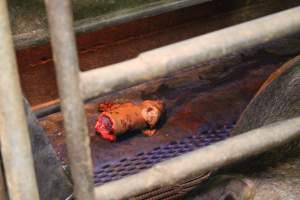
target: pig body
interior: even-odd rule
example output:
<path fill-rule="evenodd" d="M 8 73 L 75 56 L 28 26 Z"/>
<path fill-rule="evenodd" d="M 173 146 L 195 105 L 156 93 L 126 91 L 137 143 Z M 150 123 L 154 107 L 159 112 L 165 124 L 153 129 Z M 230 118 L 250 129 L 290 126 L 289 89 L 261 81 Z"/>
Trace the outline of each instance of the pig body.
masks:
<path fill-rule="evenodd" d="M 233 133 L 235 135 L 279 121 L 300 116 L 300 55 L 286 63 L 271 75 L 262 86 L 245 110 L 238 121 Z M 287 199 L 294 200 L 299 199 L 300 195 L 300 137 L 283 146 L 266 152 L 259 156 L 248 160 L 238 165 L 233 168 L 233 173 L 240 173 L 249 178 L 256 183 L 256 189 L 255 200 L 274 199 Z"/>
<path fill-rule="evenodd" d="M 99 105 L 99 110 L 101 113 L 98 118 L 95 128 L 98 133 L 105 139 L 111 141 L 116 141 L 117 136 L 121 135 L 130 131 L 138 130 L 142 130 L 145 135 L 150 136 L 156 134 L 156 125 L 162 115 L 164 106 L 162 102 L 153 100 L 148 100 L 139 104 L 129 103 L 118 104 L 108 103 Z"/>

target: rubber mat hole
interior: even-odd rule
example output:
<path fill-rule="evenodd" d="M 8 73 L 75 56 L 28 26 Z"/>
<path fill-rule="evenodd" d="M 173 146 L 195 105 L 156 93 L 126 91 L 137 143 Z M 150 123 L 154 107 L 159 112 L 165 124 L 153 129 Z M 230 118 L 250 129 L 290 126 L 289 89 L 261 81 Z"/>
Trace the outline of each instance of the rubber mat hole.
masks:
<path fill-rule="evenodd" d="M 170 156 L 168 155 L 162 155 L 162 158 L 168 158 Z"/>
<path fill-rule="evenodd" d="M 149 167 L 145 166 L 143 166 L 139 167 L 140 170 L 147 169 Z"/>
<path fill-rule="evenodd" d="M 117 174 L 111 174 L 110 177 L 113 178 L 117 176 Z"/>
<path fill-rule="evenodd" d="M 105 171 L 102 170 L 94 172 L 96 174 L 100 174 L 104 172 Z"/>
<path fill-rule="evenodd" d="M 120 174 L 123 176 L 126 176 L 130 174 L 131 173 L 125 172 Z"/>
<path fill-rule="evenodd" d="M 102 168 L 103 169 L 105 169 L 111 166 L 108 164 L 106 166 L 105 164 Z"/>
<path fill-rule="evenodd" d="M 138 166 L 142 164 L 141 162 L 138 162 L 133 164 L 136 166 Z"/>
<path fill-rule="evenodd" d="M 127 158 L 123 158 L 125 159 L 121 159 L 120 162 L 124 162 L 127 161 Z"/>
<path fill-rule="evenodd" d="M 152 150 L 156 151 L 162 149 L 160 148 L 162 147 L 157 147 Z"/>
<path fill-rule="evenodd" d="M 125 167 L 130 166 L 130 163 L 127 163 L 123 165 Z"/>
<path fill-rule="evenodd" d="M 121 166 L 121 164 L 117 164 L 112 167 L 117 168 Z"/>
<path fill-rule="evenodd" d="M 103 174 L 105 175 L 97 176 L 97 178 L 102 179 L 107 177 L 107 174 Z"/>
<path fill-rule="evenodd" d="M 107 170 L 105 170 L 105 173 L 109 174 L 113 172 L 113 170 L 111 169 Z"/>
<path fill-rule="evenodd" d="M 137 168 L 131 167 L 126 170 L 131 171 L 132 171 Z"/>
<path fill-rule="evenodd" d="M 146 157 L 142 157 L 141 160 L 146 160 L 148 158 Z"/>
<path fill-rule="evenodd" d="M 160 158 L 157 156 L 152 156 L 151 158 L 152 160 L 156 160 Z"/>
<path fill-rule="evenodd" d="M 123 172 L 124 170 L 124 168 L 119 168 L 115 170 L 118 172 Z"/>
<path fill-rule="evenodd" d="M 168 153 L 173 153 L 174 151 L 175 150 L 171 149 L 166 152 Z"/>
<path fill-rule="evenodd" d="M 171 148 L 168 146 L 163 147 L 164 150 L 169 150 Z"/>
<path fill-rule="evenodd" d="M 153 162 L 149 160 L 145 162 L 146 165 L 153 164 Z"/>
<path fill-rule="evenodd" d="M 186 150 L 184 149 L 180 149 L 179 152 L 182 153 L 186 152 Z"/>

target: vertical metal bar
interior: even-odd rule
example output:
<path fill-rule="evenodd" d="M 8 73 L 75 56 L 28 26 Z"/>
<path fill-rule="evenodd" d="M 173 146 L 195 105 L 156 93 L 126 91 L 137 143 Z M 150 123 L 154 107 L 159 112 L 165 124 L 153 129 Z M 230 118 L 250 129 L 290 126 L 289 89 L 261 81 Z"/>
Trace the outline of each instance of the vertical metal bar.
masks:
<path fill-rule="evenodd" d="M 94 199 L 94 188 L 92 174 L 92 165 L 90 149 L 90 143 L 87 128 L 86 118 L 80 91 L 78 59 L 77 56 L 75 39 L 73 27 L 71 4 L 69 0 L 45 0 L 50 31 L 53 54 L 56 70 L 56 74 L 58 82 L 59 92 L 61 98 L 62 110 L 64 117 L 64 125 L 67 136 L 66 135 L 68 152 L 71 166 L 71 171 L 74 183 L 74 192 L 76 199 L 83 200 L 87 200 Z"/>
<path fill-rule="evenodd" d="M 5 180 L 3 170 L 2 160 L 1 160 L 2 158 L 0 157 L 0 200 L 7 200 L 7 196 L 6 189 Z"/>
<path fill-rule="evenodd" d="M 7 200 L 7 190 L 5 180 L 4 172 L 3 167 L 2 156 L 0 155 L 0 200 Z M 0 136 L 3 132 L 4 134 L 4 127 L 2 115 L 0 113 Z M 1 138 L 0 140 L 0 152 L 1 154 Z"/>
<path fill-rule="evenodd" d="M 37 200 L 39 197 L 35 175 L 30 141 L 28 129 L 25 117 L 22 95 L 19 79 L 16 60 L 13 43 L 10 27 L 6 0 L 1 0 L 0 3 L 0 110 L 3 123 L 3 131 L 1 131 L 1 151 L 9 194 L 10 199 L 17 200 Z"/>

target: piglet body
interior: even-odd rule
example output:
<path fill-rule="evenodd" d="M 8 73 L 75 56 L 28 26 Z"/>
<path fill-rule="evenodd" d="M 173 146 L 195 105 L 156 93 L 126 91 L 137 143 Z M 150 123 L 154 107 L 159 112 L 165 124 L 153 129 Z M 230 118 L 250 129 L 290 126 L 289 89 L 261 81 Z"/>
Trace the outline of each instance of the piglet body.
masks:
<path fill-rule="evenodd" d="M 98 133 L 105 139 L 111 141 L 116 141 L 117 137 L 118 136 L 134 130 L 142 130 L 144 134 L 150 136 L 156 133 L 155 127 L 161 116 L 164 110 L 164 106 L 162 101 L 154 100 L 147 100 L 139 104 L 130 103 L 116 104 L 100 104 L 99 107 L 100 114 L 97 121 L 95 128 Z"/>

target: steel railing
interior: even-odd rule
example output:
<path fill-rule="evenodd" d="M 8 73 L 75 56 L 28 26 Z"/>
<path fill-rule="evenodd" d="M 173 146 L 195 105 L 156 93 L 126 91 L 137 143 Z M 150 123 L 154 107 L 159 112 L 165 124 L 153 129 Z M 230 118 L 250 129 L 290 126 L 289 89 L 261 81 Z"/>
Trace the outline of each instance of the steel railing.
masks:
<path fill-rule="evenodd" d="M 163 2 L 159 1 L 152 3 L 144 8 L 140 9 L 134 9 L 128 12 L 121 12 L 120 15 L 102 16 L 90 18 L 86 20 L 80 20 L 81 23 L 75 24 L 75 32 L 78 34 L 95 31 L 103 28 L 112 26 L 132 21 L 144 18 L 158 15 L 180 9 L 200 4 L 210 2 L 213 0 L 169 0 Z M 49 37 L 45 30 L 38 30 L 31 33 L 25 34 L 19 34 L 14 37 L 15 47 L 18 49 L 23 49 L 32 46 L 44 44 L 48 41 Z"/>
<path fill-rule="evenodd" d="M 5 173 L 6 181 L 9 193 L 9 197 L 12 199 L 37 200 L 39 198 L 33 163 L 33 157 L 32 155 L 28 129 L 26 121 L 22 95 L 13 43 L 12 36 L 9 24 L 9 20 L 6 1 L 1 0 L 0 3 L 0 63 L 0 109 L 2 117 L 0 117 L 1 144 L 1 153 L 3 161 Z"/>
<path fill-rule="evenodd" d="M 103 185 L 96 188 L 96 199 L 128 199 L 133 196 L 156 189 L 156 188 L 175 184 L 189 177 L 196 176 L 208 171 L 214 169 L 230 164 L 234 162 L 263 152 L 269 149 L 279 146 L 300 136 L 300 117 L 292 119 L 283 122 L 275 123 L 268 126 L 253 130 L 217 143 L 208 146 L 158 164 L 149 169 L 134 175 L 115 181 Z M 123 188 L 117 192 L 116 188 Z"/>
<path fill-rule="evenodd" d="M 74 193 L 77 199 L 93 199 L 93 190 L 92 167 L 91 155 L 89 147 L 90 143 L 88 135 L 87 123 L 82 99 L 80 94 L 79 79 L 79 68 L 74 34 L 72 13 L 70 1 L 52 0 L 45 0 L 45 2 L 49 25 L 53 55 L 55 66 L 59 92 L 61 99 L 62 112 L 64 117 L 64 126 L 66 133 L 66 140 L 69 159 L 70 159 L 71 171 L 74 184 Z"/>
<path fill-rule="evenodd" d="M 88 99 L 118 89 L 127 87 L 165 75 L 186 67 L 194 66 L 198 63 L 229 54 L 235 51 L 250 47 L 296 32 L 300 30 L 300 7 L 289 10 L 251 21 L 210 33 L 160 48 L 140 54 L 137 58 L 123 62 L 81 73 L 81 81 L 83 89 L 83 98 Z"/>
<path fill-rule="evenodd" d="M 74 184 L 74 192 L 76 199 L 84 200 L 93 199 L 123 199 L 139 193 L 150 190 L 154 187 L 161 186 L 175 182 L 193 174 L 216 168 L 238 160 L 267 150 L 275 146 L 281 145 L 300 135 L 300 119 L 296 118 L 257 129 L 216 144 L 159 164 L 150 169 L 140 173 L 96 188 L 95 195 L 92 177 L 92 166 L 86 120 L 83 105 L 83 99 L 88 99 L 114 90 L 132 86 L 145 81 L 168 74 L 182 68 L 190 67 L 200 62 L 221 56 L 300 31 L 300 7 L 294 8 L 262 18 L 184 41 L 144 53 L 134 59 L 106 67 L 85 72 L 79 72 L 70 1 L 66 0 L 45 0 L 48 17 L 52 45 L 64 120 L 68 152 Z M 5 169 L 6 181 L 11 199 L 38 199 L 38 192 L 33 168 L 33 164 L 20 87 L 8 18 L 6 2 L 1 0 L 0 5 L 0 92 L 0 106 L 3 128 L 1 135 L 1 150 Z M 177 170 L 169 170 L 174 167 Z"/>

